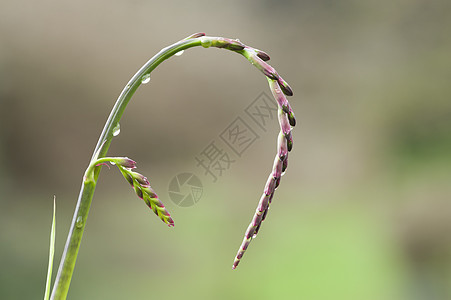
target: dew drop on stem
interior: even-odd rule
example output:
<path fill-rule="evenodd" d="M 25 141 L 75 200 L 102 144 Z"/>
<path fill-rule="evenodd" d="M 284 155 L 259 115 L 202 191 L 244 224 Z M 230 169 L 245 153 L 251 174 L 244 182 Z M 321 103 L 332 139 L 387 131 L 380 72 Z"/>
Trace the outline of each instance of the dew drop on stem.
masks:
<path fill-rule="evenodd" d="M 76 220 L 76 227 L 78 228 L 82 228 L 83 226 L 83 220 L 82 216 L 78 216 Z"/>
<path fill-rule="evenodd" d="M 181 56 L 184 52 L 184 50 L 182 50 L 174 54 L 176 56 Z"/>
<path fill-rule="evenodd" d="M 203 37 L 200 39 L 202 47 L 207 48 L 209 48 L 212 44 L 212 40 L 209 38 L 207 37 Z"/>
<path fill-rule="evenodd" d="M 113 132 L 113 136 L 115 137 L 119 135 L 120 133 L 120 125 L 119 123 L 114 127 Z"/>
<path fill-rule="evenodd" d="M 142 76 L 141 81 L 142 84 L 146 84 L 150 82 L 150 73 L 148 74 L 146 74 Z"/>

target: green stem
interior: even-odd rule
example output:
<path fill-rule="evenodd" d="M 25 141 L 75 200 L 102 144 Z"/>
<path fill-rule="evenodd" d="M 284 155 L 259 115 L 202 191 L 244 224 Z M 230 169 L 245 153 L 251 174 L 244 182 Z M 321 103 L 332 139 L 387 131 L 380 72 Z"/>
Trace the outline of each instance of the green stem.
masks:
<path fill-rule="evenodd" d="M 94 181 L 85 179 L 83 180 L 81 189 L 70 229 L 53 288 L 51 299 L 55 300 L 66 299 L 74 269 L 76 260 L 90 207 L 101 167 L 94 168 Z M 141 84 L 141 78 L 152 71 L 165 60 L 182 50 L 201 45 L 201 38 L 194 38 L 192 39 L 183 40 L 163 49 L 148 61 L 131 79 L 122 91 L 113 108 L 108 118 L 97 144 L 91 161 L 100 158 L 105 157 L 111 143 L 114 128 L 118 125 L 121 118 L 126 107 L 134 93 Z"/>
<path fill-rule="evenodd" d="M 190 48 L 198 46 L 224 48 L 238 53 L 244 56 L 253 64 L 252 58 L 250 50 L 246 50 L 241 42 L 234 40 L 226 39 L 219 37 L 209 37 L 196 34 L 195 37 L 189 37 L 163 49 L 148 61 L 131 79 L 122 91 L 115 104 L 109 116 L 102 132 L 99 138 L 88 168 L 90 176 L 85 176 L 82 185 L 72 222 L 52 292 L 51 299 L 54 300 L 66 299 L 74 269 L 77 256 L 95 188 L 101 168 L 101 166 L 95 166 L 94 162 L 101 158 L 105 157 L 112 141 L 114 129 L 117 127 L 127 105 L 131 99 L 134 93 L 141 84 L 143 76 L 151 73 L 158 65 L 178 52 Z M 93 167 L 94 172 L 92 177 L 91 172 Z"/>

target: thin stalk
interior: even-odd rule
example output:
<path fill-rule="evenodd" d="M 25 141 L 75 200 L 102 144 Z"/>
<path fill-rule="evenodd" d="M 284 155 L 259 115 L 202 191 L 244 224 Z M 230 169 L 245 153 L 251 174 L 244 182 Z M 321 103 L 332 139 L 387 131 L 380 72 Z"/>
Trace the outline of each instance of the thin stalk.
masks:
<path fill-rule="evenodd" d="M 292 92 L 288 85 L 277 73 L 273 68 L 264 62 L 269 60 L 269 56 L 265 53 L 259 50 L 246 46 L 239 41 L 220 37 L 208 37 L 202 33 L 198 33 L 176 43 L 163 49 L 148 61 L 131 79 L 122 91 L 115 104 L 109 116 L 100 136 L 85 174 L 66 243 L 60 263 L 57 275 L 52 292 L 51 299 L 55 300 L 66 299 L 74 269 L 76 260 L 91 204 L 101 167 L 98 163 L 106 156 L 108 150 L 112 140 L 114 131 L 118 126 L 126 107 L 136 90 L 141 84 L 144 75 L 148 75 L 161 63 L 175 54 L 183 50 L 197 46 L 222 48 L 236 52 L 242 55 L 262 72 L 266 76 L 270 79 L 277 82 L 284 93 L 291 96 Z M 294 122 L 294 115 L 291 116 L 291 109 L 288 104 L 283 107 L 291 118 Z"/>
<path fill-rule="evenodd" d="M 74 269 L 76 260 L 91 204 L 101 167 L 99 166 L 94 168 L 94 181 L 84 179 L 81 188 L 71 225 L 55 281 L 52 292 L 51 299 L 57 300 L 66 299 Z M 141 84 L 141 80 L 143 76 L 153 71 L 158 65 L 178 52 L 193 47 L 202 45 L 200 38 L 192 38 L 194 39 L 183 40 L 163 49 L 148 61 L 131 79 L 122 91 L 115 104 L 107 120 L 103 130 L 100 136 L 93 154 L 92 161 L 96 158 L 101 158 L 106 156 L 113 137 L 113 130 L 119 123 L 126 107 L 136 90 Z"/>

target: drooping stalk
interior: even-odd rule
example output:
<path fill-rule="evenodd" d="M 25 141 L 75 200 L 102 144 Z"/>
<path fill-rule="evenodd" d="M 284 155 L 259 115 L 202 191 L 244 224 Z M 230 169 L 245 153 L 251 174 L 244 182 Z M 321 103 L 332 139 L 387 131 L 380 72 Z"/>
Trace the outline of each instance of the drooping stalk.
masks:
<path fill-rule="evenodd" d="M 74 269 L 76 260 L 91 204 L 101 167 L 102 166 L 93 163 L 106 156 L 108 150 L 112 140 L 115 129 L 118 128 L 121 118 L 127 105 L 135 92 L 142 82 L 144 76 L 148 76 L 157 66 L 170 57 L 183 50 L 197 46 L 222 48 L 236 52 L 243 55 L 255 66 L 263 72 L 266 76 L 272 80 L 278 81 L 281 89 L 288 95 L 292 94 L 291 90 L 288 86 L 272 67 L 263 61 L 269 60 L 269 56 L 265 53 L 259 50 L 246 46 L 239 41 L 220 37 L 208 37 L 201 33 L 196 33 L 174 44 L 163 49 L 148 61 L 131 79 L 122 91 L 115 104 L 109 116 L 100 136 L 84 177 L 63 254 L 60 263 L 57 276 L 53 288 L 51 299 L 66 299 Z M 86 176 L 89 170 L 94 173 Z"/>

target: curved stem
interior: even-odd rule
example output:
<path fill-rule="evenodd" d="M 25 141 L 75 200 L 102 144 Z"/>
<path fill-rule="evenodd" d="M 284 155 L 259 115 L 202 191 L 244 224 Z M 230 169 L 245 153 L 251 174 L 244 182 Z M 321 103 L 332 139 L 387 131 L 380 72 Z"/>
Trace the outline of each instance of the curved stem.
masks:
<path fill-rule="evenodd" d="M 131 79 L 122 91 L 115 104 L 109 116 L 100 136 L 88 167 L 89 175 L 84 177 L 71 225 L 52 292 L 51 299 L 66 299 L 86 222 L 101 167 L 92 163 L 106 156 L 108 150 L 112 140 L 114 130 L 118 125 L 126 107 L 136 90 L 141 85 L 143 76 L 151 73 L 158 65 L 178 52 L 190 48 L 197 46 L 222 48 L 236 52 L 242 55 L 262 72 L 266 76 L 272 80 L 276 80 L 285 93 L 288 95 L 292 94 L 291 88 L 283 80 L 272 67 L 264 62 L 270 58 L 267 54 L 259 50 L 246 46 L 237 40 L 233 40 L 220 37 L 208 37 L 202 33 L 191 36 L 163 49 L 149 60 Z"/>
<path fill-rule="evenodd" d="M 82 184 L 70 229 L 53 288 L 51 299 L 66 299 L 75 265 L 76 260 L 92 199 L 101 167 L 94 168 L 94 181 L 84 179 Z M 148 61 L 131 79 L 122 91 L 115 104 L 109 116 L 96 146 L 92 159 L 102 158 L 106 155 L 113 137 L 113 130 L 118 124 L 128 103 L 137 89 L 141 84 L 141 78 L 152 71 L 165 60 L 182 50 L 201 45 L 201 38 L 192 38 L 194 39 L 183 40 L 163 49 Z"/>

